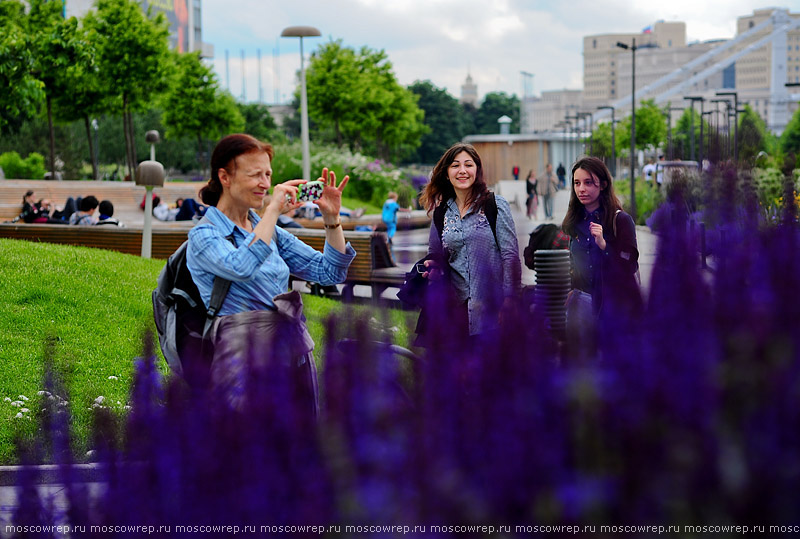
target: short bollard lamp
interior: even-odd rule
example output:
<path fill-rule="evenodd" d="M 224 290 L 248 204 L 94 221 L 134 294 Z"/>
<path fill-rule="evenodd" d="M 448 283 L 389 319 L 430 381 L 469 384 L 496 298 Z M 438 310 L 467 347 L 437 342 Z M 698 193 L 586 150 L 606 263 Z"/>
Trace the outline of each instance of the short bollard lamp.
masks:
<path fill-rule="evenodd" d="M 137 185 L 145 186 L 146 190 L 145 198 L 144 219 L 141 256 L 145 258 L 151 258 L 152 219 L 152 191 L 155 186 L 163 187 L 165 179 L 165 171 L 162 163 L 152 160 L 142 162 L 138 165 L 135 175 L 135 181 Z"/>

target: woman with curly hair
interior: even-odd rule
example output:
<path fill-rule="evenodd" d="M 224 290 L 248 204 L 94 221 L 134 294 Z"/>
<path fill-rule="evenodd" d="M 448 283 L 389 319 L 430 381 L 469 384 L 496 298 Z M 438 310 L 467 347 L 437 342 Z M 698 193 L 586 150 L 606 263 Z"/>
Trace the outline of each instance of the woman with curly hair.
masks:
<path fill-rule="evenodd" d="M 422 194 L 420 202 L 433 216 L 428 251 L 423 277 L 434 280 L 444 275 L 452 286 L 456 305 L 454 316 L 458 326 L 473 336 L 498 327 L 501 313 L 508 309 L 520 290 L 521 271 L 516 231 L 509 204 L 504 198 L 489 191 L 485 181 L 480 156 L 471 144 L 457 143 L 447 150 L 434 167 L 430 181 Z"/>

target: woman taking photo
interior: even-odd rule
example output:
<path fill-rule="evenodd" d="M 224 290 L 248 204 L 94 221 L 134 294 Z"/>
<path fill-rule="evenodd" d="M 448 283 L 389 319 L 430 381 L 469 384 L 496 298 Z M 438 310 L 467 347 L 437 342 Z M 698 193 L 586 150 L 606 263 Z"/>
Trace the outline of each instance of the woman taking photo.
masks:
<path fill-rule="evenodd" d="M 638 270 L 638 252 L 635 225 L 631 216 L 622 210 L 621 204 L 614 192 L 611 175 L 603 161 L 595 157 L 584 157 L 576 162 L 572 169 L 573 182 L 568 209 L 561 228 L 570 236 L 570 251 L 572 266 L 572 291 L 567 301 L 567 332 L 574 337 L 584 335 L 588 349 L 593 349 L 596 340 L 594 320 L 600 319 L 605 327 L 614 323 L 624 324 L 641 313 L 643 305 L 636 274 Z"/>
<path fill-rule="evenodd" d="M 457 327 L 472 336 L 497 328 L 502 310 L 510 307 L 520 288 L 521 271 L 516 232 L 509 204 L 505 199 L 490 192 L 485 181 L 480 157 L 472 145 L 458 142 L 445 152 L 434 168 L 431 177 L 420 199 L 422 206 L 434 214 L 429 239 L 428 251 L 430 259 L 425 261 L 426 270 L 422 277 L 434 280 L 446 275 L 455 297 Z"/>
<path fill-rule="evenodd" d="M 273 150 L 271 146 L 245 134 L 235 134 L 223 138 L 214 149 L 211 159 L 211 179 L 200 192 L 203 203 L 209 206 L 204 220 L 190 231 L 187 253 L 187 266 L 207 308 L 216 276 L 231 281 L 212 334 L 215 345 L 210 377 L 212 386 L 223 390 L 234 407 L 242 406 L 242 393 L 248 373 L 248 360 L 259 366 L 265 364 L 273 351 L 291 351 L 291 361 L 304 372 L 308 386 L 308 397 L 316 410 L 316 374 L 311 350 L 313 346 L 302 318 L 302 304 L 297 293 L 286 294 L 290 273 L 312 282 L 329 285 L 343 282 L 356 252 L 345 241 L 339 218 L 342 192 L 348 180 L 347 175 L 337 187 L 335 174 L 324 168 L 321 179 L 325 184 L 321 198 L 316 201 L 323 215 L 326 237 L 324 252 L 320 253 L 276 225 L 278 216 L 302 205 L 297 200 L 297 187 L 305 180 L 292 180 L 275 186 L 272 196 L 261 218 L 254 210 L 262 208 L 268 196 L 271 182 Z M 295 320 L 296 327 L 290 328 L 284 323 L 276 323 L 276 316 L 285 315 L 281 320 Z"/>

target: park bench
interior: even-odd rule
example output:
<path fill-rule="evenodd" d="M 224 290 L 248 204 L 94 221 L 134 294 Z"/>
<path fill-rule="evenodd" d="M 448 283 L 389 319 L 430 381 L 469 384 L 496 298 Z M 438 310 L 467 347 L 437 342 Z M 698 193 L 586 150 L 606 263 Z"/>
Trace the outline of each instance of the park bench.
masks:
<path fill-rule="evenodd" d="M 136 255 L 141 255 L 142 228 L 138 227 L 79 226 L 44 224 L 0 223 L 0 237 L 14 239 L 99 248 Z M 395 264 L 390 254 L 384 233 L 345 231 L 345 239 L 351 243 L 357 254 L 349 269 L 345 286 L 344 295 L 345 299 L 353 297 L 353 286 L 357 284 L 371 286 L 373 298 L 377 300 L 387 287 L 402 285 L 405 272 Z M 189 226 L 152 228 L 151 254 L 153 258 L 166 259 L 187 239 Z M 320 229 L 286 229 L 303 242 L 322 252 L 325 242 L 325 231 Z"/>
<path fill-rule="evenodd" d="M 22 208 L 22 196 L 29 190 L 35 191 L 36 199 L 49 199 L 54 205 L 61 206 L 65 203 L 68 197 L 83 197 L 93 194 L 99 201 L 106 199 L 111 201 L 115 207 L 114 217 L 129 226 L 143 223 L 143 213 L 140 206 L 145 194 L 145 188 L 132 182 L 112 181 L 56 181 L 34 180 L 1 180 L 0 185 L 0 222 L 12 220 L 18 216 Z M 178 198 L 198 198 L 197 191 L 205 184 L 186 182 L 168 182 L 162 187 L 157 187 L 153 190 L 165 201 L 171 204 Z M 162 226 L 161 222 L 154 220 L 154 226 Z"/>
<path fill-rule="evenodd" d="M 0 223 L 0 237 L 39 242 L 90 247 L 116 251 L 139 256 L 141 252 L 142 228 L 138 227 L 122 228 L 114 226 L 76 226 L 51 224 Z M 165 227 L 152 229 L 151 253 L 153 258 L 166 259 L 187 239 L 189 227 Z"/>
<path fill-rule="evenodd" d="M 405 270 L 397 266 L 390 252 L 385 234 L 380 232 L 344 231 L 345 238 L 353 247 L 358 254 L 349 267 L 343 294 L 346 299 L 352 299 L 354 285 L 366 285 L 371 287 L 371 295 L 374 300 L 378 300 L 387 287 L 399 287 L 404 283 Z M 292 228 L 287 230 L 304 242 L 319 251 L 323 250 L 325 243 L 325 230 L 302 228 Z"/>

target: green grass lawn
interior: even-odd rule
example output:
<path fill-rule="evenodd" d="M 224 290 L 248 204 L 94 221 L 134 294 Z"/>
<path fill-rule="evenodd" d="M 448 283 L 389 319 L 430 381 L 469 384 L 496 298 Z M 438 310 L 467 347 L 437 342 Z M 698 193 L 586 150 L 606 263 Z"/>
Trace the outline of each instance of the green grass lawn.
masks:
<path fill-rule="evenodd" d="M 30 440 L 37 428 L 38 392 L 43 389 L 43 366 L 48 342 L 52 343 L 51 353 L 56 369 L 68 384 L 77 459 L 87 451 L 93 403 L 102 395 L 103 405 L 124 415 L 133 372 L 134 359 L 142 354 L 142 337 L 148 329 L 153 329 L 151 294 L 164 261 L 143 259 L 135 256 L 95 249 L 0 239 L 0 359 L 3 363 L 0 379 L 0 465 L 17 462 L 14 444 L 16 434 Z M 331 314 L 349 319 L 355 316 L 336 300 L 304 295 L 305 312 L 310 332 L 317 346 L 314 354 L 321 369 L 326 318 Z M 382 327 L 393 328 L 394 342 L 406 346 L 409 334 L 408 328 L 415 318 L 411 313 L 391 310 L 370 314 Z M 160 368 L 166 375 L 168 369 L 159 352 Z M 352 308 L 358 313 L 368 310 L 364 305 Z"/>

